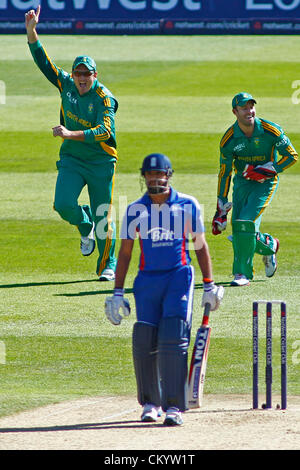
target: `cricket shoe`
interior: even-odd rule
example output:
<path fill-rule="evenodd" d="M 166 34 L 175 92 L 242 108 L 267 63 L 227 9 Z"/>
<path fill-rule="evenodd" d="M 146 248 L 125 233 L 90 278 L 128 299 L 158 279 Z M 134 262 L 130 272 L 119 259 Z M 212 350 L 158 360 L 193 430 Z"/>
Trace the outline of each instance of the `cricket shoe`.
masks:
<path fill-rule="evenodd" d="M 244 275 L 242 274 L 235 274 L 234 279 L 231 283 L 231 286 L 248 286 L 250 283 L 249 279 Z"/>
<path fill-rule="evenodd" d="M 162 411 L 161 407 L 158 407 L 152 404 L 145 404 L 143 410 L 141 417 L 141 421 L 144 422 L 156 422 L 161 415 L 162 415 Z"/>
<path fill-rule="evenodd" d="M 87 237 L 81 236 L 81 241 L 80 246 L 81 252 L 83 256 L 90 256 L 93 252 L 95 248 L 95 233 L 94 235 L 95 229 L 95 225 L 93 222 L 93 226 L 90 232 Z"/>
<path fill-rule="evenodd" d="M 172 407 L 167 410 L 165 419 L 163 424 L 166 426 L 178 426 L 183 424 L 182 414 L 181 413 L 177 408 Z"/>
<path fill-rule="evenodd" d="M 274 240 L 275 242 L 275 254 L 266 256 L 263 256 L 263 262 L 265 266 L 265 273 L 267 277 L 272 277 L 275 273 L 277 269 L 278 263 L 277 264 L 276 253 L 278 252 L 279 248 L 279 240 L 275 238 Z"/>
<path fill-rule="evenodd" d="M 100 276 L 99 277 L 99 281 L 111 281 L 115 280 L 115 272 L 110 268 L 105 268 L 102 272 Z"/>

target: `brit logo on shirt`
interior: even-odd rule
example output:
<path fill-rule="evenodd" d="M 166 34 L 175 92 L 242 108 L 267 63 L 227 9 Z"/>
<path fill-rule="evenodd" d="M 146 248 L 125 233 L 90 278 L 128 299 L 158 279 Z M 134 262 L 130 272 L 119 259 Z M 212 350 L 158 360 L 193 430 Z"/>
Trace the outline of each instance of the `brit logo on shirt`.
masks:
<path fill-rule="evenodd" d="M 93 103 L 90 103 L 88 107 L 88 112 L 91 113 L 93 112 L 94 107 Z"/>
<path fill-rule="evenodd" d="M 254 141 L 255 146 L 258 147 L 260 143 L 260 139 L 259 138 L 255 138 Z"/>
<path fill-rule="evenodd" d="M 148 231 L 152 241 L 152 247 L 155 247 L 158 241 L 160 247 L 161 246 L 174 244 L 169 242 L 173 242 L 174 238 L 175 238 L 173 230 L 169 230 L 161 227 L 155 227 Z"/>

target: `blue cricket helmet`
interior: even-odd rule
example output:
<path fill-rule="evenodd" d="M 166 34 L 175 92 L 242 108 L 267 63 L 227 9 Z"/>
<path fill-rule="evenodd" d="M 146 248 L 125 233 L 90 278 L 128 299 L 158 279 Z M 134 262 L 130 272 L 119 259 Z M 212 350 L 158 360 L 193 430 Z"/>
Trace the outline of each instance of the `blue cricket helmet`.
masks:
<path fill-rule="evenodd" d="M 166 172 L 167 176 L 171 176 L 173 172 L 171 162 L 167 156 L 163 154 L 159 153 L 152 153 L 144 158 L 144 159 L 141 170 L 141 175 L 144 176 L 146 171 L 154 171 L 152 170 L 162 171 Z"/>

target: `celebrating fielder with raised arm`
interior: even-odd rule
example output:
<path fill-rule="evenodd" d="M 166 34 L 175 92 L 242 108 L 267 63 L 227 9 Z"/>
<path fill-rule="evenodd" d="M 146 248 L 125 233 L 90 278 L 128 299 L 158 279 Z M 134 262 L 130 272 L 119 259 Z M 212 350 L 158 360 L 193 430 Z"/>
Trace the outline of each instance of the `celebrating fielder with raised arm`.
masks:
<path fill-rule="evenodd" d="M 95 248 L 95 235 L 99 254 L 96 271 L 101 281 L 114 280 L 116 263 L 115 250 L 115 227 L 110 216 L 113 192 L 115 168 L 117 157 L 114 120 L 118 105 L 117 101 L 108 89 L 97 80 L 96 62 L 90 56 L 78 56 L 74 61 L 71 75 L 53 63 L 39 40 L 36 28 L 39 21 L 40 7 L 35 10 L 31 10 L 25 14 L 25 20 L 28 42 L 31 53 L 35 62 L 42 72 L 51 83 L 58 88 L 61 98 L 60 123 L 52 129 L 54 137 L 60 136 L 63 140 L 60 150 L 60 158 L 57 164 L 58 174 L 55 193 L 54 208 L 59 214 L 61 218 L 78 227 L 81 237 L 80 247 L 82 255 L 87 256 L 91 255 Z M 88 189 L 90 205 L 79 206 L 78 201 L 79 195 L 86 184 Z"/>
<path fill-rule="evenodd" d="M 182 414 L 187 408 L 188 368 L 187 357 L 192 319 L 194 280 L 194 269 L 191 265 L 188 244 L 190 235 L 193 241 L 197 259 L 203 276 L 204 288 L 202 306 L 209 302 L 212 311 L 217 309 L 223 296 L 223 287 L 214 285 L 209 249 L 205 237 L 200 205 L 195 198 L 178 192 L 169 185 L 169 180 L 173 172 L 169 158 L 162 154 L 156 153 L 148 155 L 144 160 L 140 172 L 145 181 L 147 190 L 142 197 L 128 206 L 123 221 L 121 232 L 122 240 L 117 263 L 114 296 L 106 298 L 105 311 L 109 320 L 116 325 L 120 324 L 123 315 L 130 315 L 129 301 L 123 297 L 125 279 L 128 269 L 136 236 L 138 236 L 141 252 L 140 257 L 139 270 L 134 282 L 133 290 L 135 299 L 137 320 L 133 329 L 133 356 L 137 386 L 138 401 L 143 407 L 141 418 L 143 422 L 155 422 L 161 414 L 161 409 L 167 413 L 163 424 L 170 426 L 182 424 Z"/>
<path fill-rule="evenodd" d="M 233 113 L 236 117 L 236 121 L 226 132 L 220 142 L 220 168 L 218 180 L 217 201 L 217 209 L 212 222 L 212 234 L 217 235 L 226 229 L 228 211 L 232 208 L 232 243 L 234 256 L 233 265 L 233 273 L 234 277 L 231 286 L 242 286 L 249 285 L 249 281 L 253 278 L 253 258 L 255 253 L 262 254 L 266 277 L 272 277 L 277 269 L 276 254 L 279 248 L 279 240 L 268 233 L 260 233 L 260 225 L 263 212 L 270 203 L 278 186 L 279 180 L 278 174 L 284 171 L 297 161 L 298 156 L 292 144 L 279 125 L 264 119 L 256 117 L 255 105 L 256 101 L 249 93 L 241 92 L 234 96 L 232 103 Z M 233 168 L 234 170 L 232 204 L 228 200 L 228 196 Z"/>

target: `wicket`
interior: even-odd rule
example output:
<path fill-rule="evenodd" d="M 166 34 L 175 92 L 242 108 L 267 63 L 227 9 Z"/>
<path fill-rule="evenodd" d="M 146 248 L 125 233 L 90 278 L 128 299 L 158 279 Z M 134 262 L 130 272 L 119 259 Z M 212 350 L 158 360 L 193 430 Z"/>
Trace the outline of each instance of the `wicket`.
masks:
<path fill-rule="evenodd" d="M 266 393 L 266 401 L 265 408 L 268 409 L 272 408 L 272 304 L 280 304 L 281 312 L 281 409 L 287 409 L 287 353 L 286 330 L 286 306 L 285 302 L 278 300 L 269 301 L 263 300 L 260 300 L 253 302 L 253 409 L 258 409 L 258 359 L 259 355 L 258 344 L 258 304 L 266 304 L 266 366 L 265 371 Z"/>

